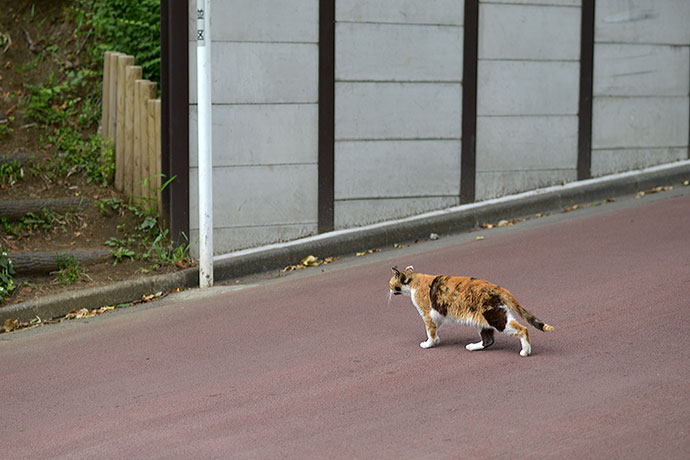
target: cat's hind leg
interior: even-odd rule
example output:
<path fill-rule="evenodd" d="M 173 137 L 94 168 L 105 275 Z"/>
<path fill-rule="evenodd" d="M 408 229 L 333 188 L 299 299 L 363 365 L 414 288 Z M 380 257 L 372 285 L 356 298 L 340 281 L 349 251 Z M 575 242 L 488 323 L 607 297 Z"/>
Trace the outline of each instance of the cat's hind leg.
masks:
<path fill-rule="evenodd" d="M 474 351 L 484 349 L 490 347 L 494 342 L 494 329 L 492 328 L 479 327 L 479 332 L 482 340 L 481 342 L 471 343 L 466 345 L 466 349 L 470 351 Z"/>
<path fill-rule="evenodd" d="M 507 324 L 504 333 L 511 336 L 515 336 L 519 338 L 521 342 L 521 348 L 520 355 L 524 357 L 531 355 L 531 346 L 529 334 L 527 328 L 516 321 L 512 319 L 510 319 Z"/>

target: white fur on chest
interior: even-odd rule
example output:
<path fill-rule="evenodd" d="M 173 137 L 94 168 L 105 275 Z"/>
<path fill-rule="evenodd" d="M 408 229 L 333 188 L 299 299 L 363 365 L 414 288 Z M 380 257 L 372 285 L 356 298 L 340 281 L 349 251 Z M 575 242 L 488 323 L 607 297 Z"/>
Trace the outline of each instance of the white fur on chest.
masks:
<path fill-rule="evenodd" d="M 408 295 L 410 295 L 411 299 L 412 302 L 415 307 L 420 315 L 424 317 L 424 314 L 422 310 L 416 301 L 416 290 L 410 288 L 409 291 Z"/>

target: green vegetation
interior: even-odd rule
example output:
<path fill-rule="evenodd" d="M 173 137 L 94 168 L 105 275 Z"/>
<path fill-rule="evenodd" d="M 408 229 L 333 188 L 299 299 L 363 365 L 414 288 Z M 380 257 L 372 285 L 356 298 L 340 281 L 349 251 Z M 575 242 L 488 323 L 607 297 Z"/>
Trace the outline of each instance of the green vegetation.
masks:
<path fill-rule="evenodd" d="M 15 120 L 15 116 L 9 116 L 5 119 L 0 121 L 0 141 L 7 136 L 13 132 L 13 128 L 12 126 Z"/>
<path fill-rule="evenodd" d="M 58 269 L 55 273 L 57 276 L 56 280 L 61 284 L 65 285 L 68 284 L 73 284 L 80 280 L 85 276 L 81 268 L 79 260 L 73 256 L 65 255 L 58 255 L 57 261 Z"/>
<path fill-rule="evenodd" d="M 154 270 L 164 265 L 188 265 L 190 244 L 175 247 L 169 237 L 169 229 L 161 227 L 159 218 L 154 207 L 147 207 L 145 200 L 125 202 L 112 198 L 107 199 L 97 200 L 94 204 L 103 215 L 117 214 L 131 218 L 116 227 L 123 237 L 111 237 L 104 244 L 110 247 L 116 264 L 128 260 L 150 261 Z M 127 221 L 135 222 L 128 225 Z"/>
<path fill-rule="evenodd" d="M 25 118 L 39 127 L 39 143 L 43 148 L 57 152 L 53 157 L 39 163 L 22 166 L 17 162 L 0 165 L 0 184 L 10 187 L 23 178 L 25 172 L 42 178 L 46 184 L 61 183 L 65 178 L 81 176 L 89 183 L 104 187 L 111 186 L 114 173 L 114 160 L 111 145 L 103 143 L 97 130 L 101 117 L 101 90 L 103 54 L 106 50 L 115 50 L 135 56 L 136 63 L 142 66 L 145 79 L 160 81 L 160 2 L 156 0 L 76 0 L 69 5 L 42 16 L 32 3 L 28 15 L 29 22 L 40 26 L 65 22 L 73 25 L 69 36 L 43 36 L 35 50 L 37 56 L 17 69 L 25 73 L 49 62 L 52 70 L 44 80 L 36 84 L 25 84 L 25 91 L 11 94 Z M 150 262 L 153 270 L 165 265 L 188 264 L 189 245 L 174 246 L 154 206 L 145 198 L 134 199 L 126 203 L 117 198 L 95 200 L 95 205 L 103 215 L 119 215 L 122 223 L 117 226 L 118 235 L 103 243 L 111 248 L 116 263 L 131 260 Z M 67 219 L 48 212 L 27 215 L 14 222 L 0 217 L 0 229 L 15 237 L 38 231 L 47 231 L 56 226 L 67 226 Z M 84 276 L 77 260 L 61 260 L 56 279 L 63 284 L 70 284 Z M 0 139 L 11 132 L 13 118 L 9 117 L 0 126 Z"/>
<path fill-rule="evenodd" d="M 18 161 L 14 160 L 13 161 L 5 163 L 0 164 L 0 186 L 11 187 L 19 180 L 24 179 L 24 170 L 21 164 Z"/>
<path fill-rule="evenodd" d="M 0 300 L 10 295 L 17 287 L 14 277 L 15 273 L 13 266 L 4 246 L 0 246 Z"/>
<path fill-rule="evenodd" d="M 80 9 L 76 12 L 79 25 L 94 30 L 97 40 L 94 51 L 100 58 L 106 50 L 114 50 L 134 56 L 137 64 L 142 66 L 144 78 L 157 82 L 160 82 L 160 0 L 100 0 L 95 2 L 80 0 Z"/>

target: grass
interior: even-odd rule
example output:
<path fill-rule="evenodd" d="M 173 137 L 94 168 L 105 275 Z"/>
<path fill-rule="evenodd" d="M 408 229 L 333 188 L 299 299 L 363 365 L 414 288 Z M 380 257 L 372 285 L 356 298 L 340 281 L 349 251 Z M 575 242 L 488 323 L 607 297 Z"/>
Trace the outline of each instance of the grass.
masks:
<path fill-rule="evenodd" d="M 79 260 L 72 256 L 58 254 L 57 260 L 58 270 L 52 274 L 57 274 L 56 281 L 64 285 L 73 284 L 82 279 L 86 276 L 81 267 Z"/>

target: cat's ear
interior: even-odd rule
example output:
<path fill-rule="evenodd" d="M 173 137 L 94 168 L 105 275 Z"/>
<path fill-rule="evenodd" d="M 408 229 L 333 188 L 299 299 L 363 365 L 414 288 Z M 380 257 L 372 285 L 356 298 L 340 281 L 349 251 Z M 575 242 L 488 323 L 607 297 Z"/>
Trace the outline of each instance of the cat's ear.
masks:
<path fill-rule="evenodd" d="M 398 270 L 397 266 L 392 268 L 392 271 L 394 275 L 398 276 L 400 275 L 400 271 Z"/>
<path fill-rule="evenodd" d="M 405 269 L 406 273 L 408 271 L 414 271 L 414 268 L 411 264 L 409 267 L 408 265 Z"/>

